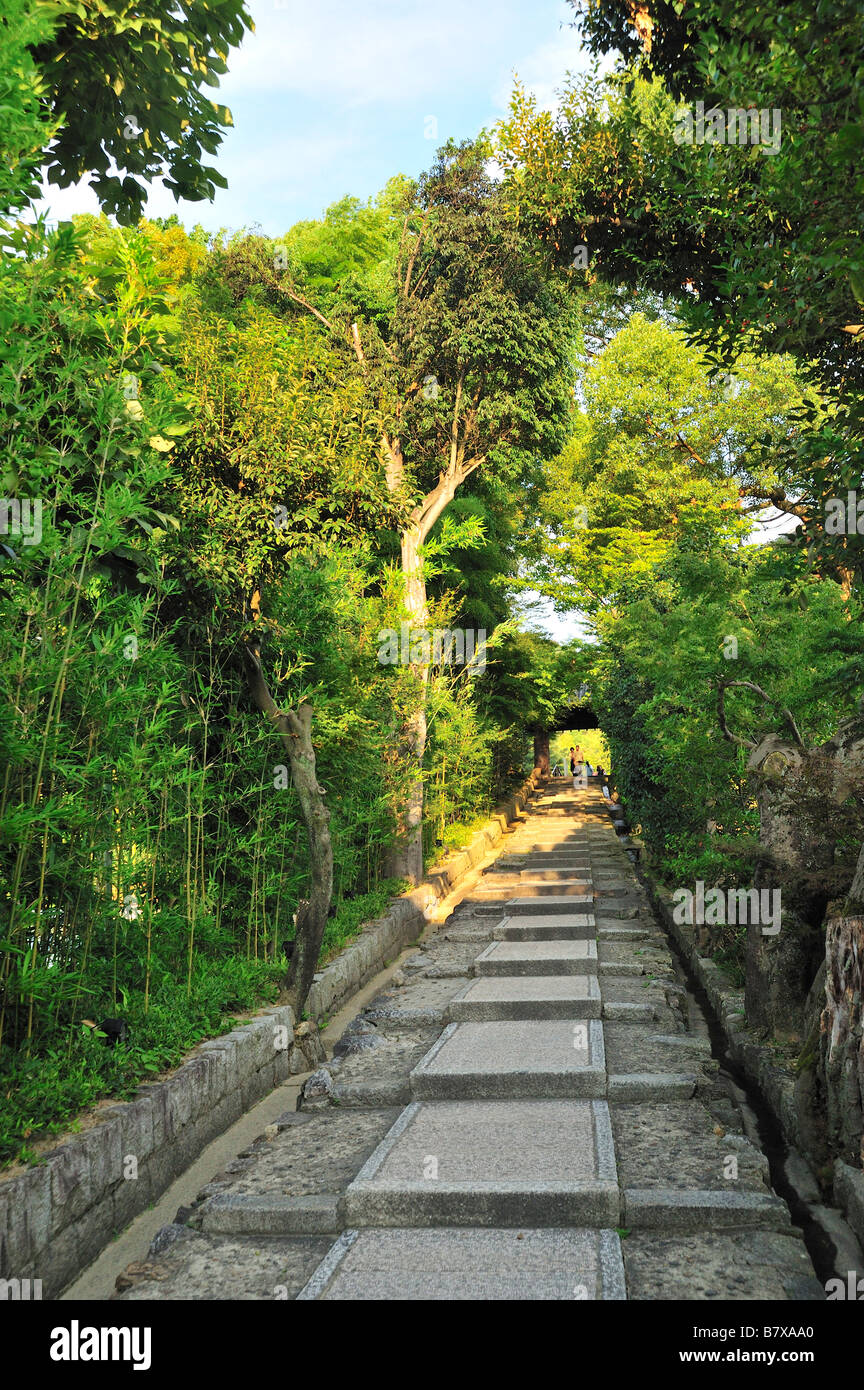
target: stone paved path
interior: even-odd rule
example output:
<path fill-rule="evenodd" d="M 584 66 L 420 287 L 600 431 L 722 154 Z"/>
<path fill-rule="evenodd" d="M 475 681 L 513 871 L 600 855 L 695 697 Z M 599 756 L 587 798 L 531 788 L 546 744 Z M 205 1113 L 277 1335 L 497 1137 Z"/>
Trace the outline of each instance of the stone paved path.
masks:
<path fill-rule="evenodd" d="M 147 1258 L 121 1278 L 123 1299 L 177 1298 L 374 1300 L 557 1299 L 805 1299 L 823 1296 L 785 1203 L 770 1189 L 767 1160 L 749 1140 L 705 1038 L 688 1031 L 682 984 L 598 789 L 579 792 L 552 783 L 505 842 L 506 849 L 446 923 L 349 1027 L 331 1062 L 307 1083 L 301 1105 L 209 1183 L 185 1219 L 159 1232 Z"/>

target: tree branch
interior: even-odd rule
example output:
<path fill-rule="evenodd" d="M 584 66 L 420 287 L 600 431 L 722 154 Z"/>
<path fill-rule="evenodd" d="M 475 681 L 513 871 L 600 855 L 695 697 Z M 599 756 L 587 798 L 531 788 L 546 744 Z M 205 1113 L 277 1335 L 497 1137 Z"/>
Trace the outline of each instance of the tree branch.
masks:
<path fill-rule="evenodd" d="M 698 463 L 702 469 L 706 467 L 705 461 L 681 434 L 680 431 L 676 431 L 674 439 L 660 431 L 655 425 L 650 415 L 646 413 L 645 419 L 653 438 L 658 441 L 668 443 L 675 447 L 684 449 L 692 459 Z"/>
<path fill-rule="evenodd" d="M 756 742 L 742 738 L 731 731 L 728 726 L 725 714 L 725 692 L 728 683 L 721 682 L 718 687 L 718 722 L 724 738 L 736 745 L 748 748 L 752 750 L 757 746 Z"/>
<path fill-rule="evenodd" d="M 287 287 L 276 279 L 275 283 L 278 290 L 299 305 L 312 314 L 330 331 L 334 331 L 334 324 L 324 316 L 315 306 L 311 304 L 301 296 Z"/>
<path fill-rule="evenodd" d="M 758 745 L 754 742 L 742 739 L 730 731 L 726 723 L 724 705 L 725 690 L 732 688 L 746 688 L 756 693 L 767 703 L 779 711 L 788 723 L 796 742 L 802 749 L 806 747 L 790 710 L 771 698 L 761 687 L 753 682 L 738 680 L 720 682 L 718 688 L 718 714 L 721 730 L 726 738 L 733 742 L 752 749 Z"/>
<path fill-rule="evenodd" d="M 797 517 L 804 522 L 810 520 L 810 514 L 801 506 L 788 499 L 784 489 L 778 488 L 770 490 L 753 486 L 745 488 L 739 488 L 739 496 L 752 498 L 773 505 L 777 510 Z"/>

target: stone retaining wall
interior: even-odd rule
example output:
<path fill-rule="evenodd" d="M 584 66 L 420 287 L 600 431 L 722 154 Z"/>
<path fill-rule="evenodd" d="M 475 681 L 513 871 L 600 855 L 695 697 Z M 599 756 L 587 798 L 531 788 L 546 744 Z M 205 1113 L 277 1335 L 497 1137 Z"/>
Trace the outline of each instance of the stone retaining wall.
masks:
<path fill-rule="evenodd" d="M 296 1024 L 288 1005 L 261 1010 L 251 1021 L 198 1046 L 192 1055 L 166 1079 L 142 1086 L 134 1102 L 101 1108 L 87 1133 L 68 1135 L 39 1163 L 18 1176 L 0 1176 L 0 1279 L 11 1282 L 0 1298 L 40 1296 L 32 1281 L 41 1281 L 41 1298 L 56 1298 L 131 1220 L 159 1197 L 210 1143 L 287 1077 L 313 1068 L 322 1055 L 313 1025 Z M 533 794 L 539 777 L 535 773 L 461 851 L 438 865 L 423 884 L 395 901 L 385 915 L 373 923 L 316 978 L 306 1007 L 313 1020 L 335 1011 L 418 935 L 425 923 L 424 909 L 445 897 L 485 857 Z"/>
<path fill-rule="evenodd" d="M 644 876 L 652 897 L 654 906 L 695 976 L 703 987 L 725 1036 L 730 1055 L 760 1092 L 782 1130 L 786 1144 L 804 1154 L 809 1147 L 802 1125 L 802 1116 L 809 1109 L 804 1102 L 799 1104 L 798 1088 L 807 1085 L 806 1078 L 793 1078 L 778 1066 L 769 1048 L 753 1039 L 747 1031 L 744 992 L 734 987 L 727 977 L 711 959 L 700 954 L 693 925 L 674 922 L 671 894 Z M 864 1172 L 838 1159 L 834 1163 L 833 1199 L 860 1241 L 864 1242 Z"/>
<path fill-rule="evenodd" d="M 133 1102 L 104 1108 L 88 1132 L 70 1136 L 40 1162 L 19 1176 L 0 1181 L 0 1278 L 40 1280 L 43 1299 L 56 1297 L 136 1215 L 157 1199 L 213 1139 L 223 1132 L 251 1106 L 292 1073 L 308 1069 L 300 1038 L 295 1039 L 293 1012 L 287 1005 L 264 1010 L 248 1023 L 204 1044 L 167 1079 L 144 1085 Z"/>

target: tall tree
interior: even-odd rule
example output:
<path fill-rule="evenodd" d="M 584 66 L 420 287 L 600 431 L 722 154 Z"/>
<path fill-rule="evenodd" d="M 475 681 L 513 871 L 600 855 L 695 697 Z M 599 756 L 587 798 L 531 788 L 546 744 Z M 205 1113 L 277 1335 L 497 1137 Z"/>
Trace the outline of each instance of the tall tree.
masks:
<path fill-rule="evenodd" d="M 430 619 L 422 548 L 459 489 L 481 467 L 514 480 L 530 476 L 563 442 L 571 408 L 572 346 L 577 310 L 562 277 L 549 269 L 548 257 L 506 217 L 499 186 L 489 174 L 486 143 L 448 144 L 416 186 L 393 187 L 378 213 L 390 232 L 376 235 L 365 210 L 340 207 L 335 221 L 345 254 L 322 272 L 320 256 L 303 263 L 317 243 L 308 227 L 276 248 L 274 272 L 266 277 L 271 293 L 318 320 L 351 355 L 379 427 L 381 466 L 394 511 L 401 517 L 398 542 L 406 618 L 417 636 L 409 651 L 416 707 L 399 734 L 402 757 L 414 770 L 408 803 L 400 808 L 400 842 L 391 860 L 391 873 L 417 883 L 422 875 L 423 756 L 426 742 L 425 700 L 429 674 L 428 644 L 421 639 Z M 364 239 L 352 233 L 354 219 L 361 219 L 368 255 L 363 263 Z M 352 274 L 338 270 L 351 250 Z M 379 274 L 389 255 L 389 285 Z"/>
<path fill-rule="evenodd" d="M 770 426 L 780 438 L 794 432 L 804 390 L 791 358 L 749 354 L 739 359 L 734 371 L 719 377 L 674 321 L 633 313 L 626 324 L 588 364 L 580 383 L 580 405 L 573 433 L 561 454 L 547 467 L 546 488 L 533 513 L 532 573 L 538 586 L 564 608 L 579 607 L 593 614 L 615 599 L 632 576 L 647 573 L 684 534 L 704 544 L 747 532 L 752 512 L 762 508 L 778 486 L 782 457 L 759 444 Z"/>

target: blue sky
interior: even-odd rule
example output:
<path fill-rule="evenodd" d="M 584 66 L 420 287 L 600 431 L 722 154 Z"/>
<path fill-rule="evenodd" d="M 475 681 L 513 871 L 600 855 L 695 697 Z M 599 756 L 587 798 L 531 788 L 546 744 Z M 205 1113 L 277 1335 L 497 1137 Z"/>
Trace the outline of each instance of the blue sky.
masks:
<path fill-rule="evenodd" d="M 153 186 L 146 211 L 153 216 L 177 211 L 186 226 L 200 221 L 208 230 L 258 225 L 266 235 L 280 235 L 296 220 L 319 216 L 327 206 L 348 193 L 365 199 L 377 192 L 394 173 L 416 175 L 430 164 L 437 146 L 449 137 L 468 138 L 505 115 L 515 73 L 548 106 L 568 70 L 584 70 L 588 63 L 570 22 L 575 12 L 561 0 L 353 0 L 250 0 L 255 30 L 229 58 L 229 72 L 212 96 L 230 107 L 235 121 L 214 161 L 230 183 L 211 203 L 177 203 L 162 185 Z M 98 208 L 86 182 L 71 190 L 49 190 L 46 202 L 52 219 Z"/>

